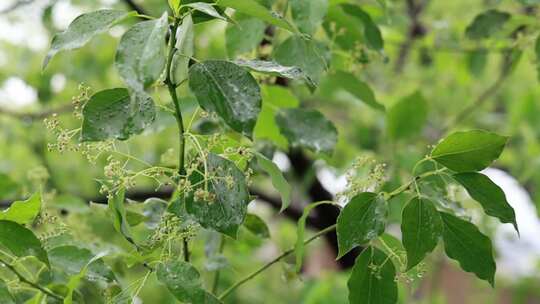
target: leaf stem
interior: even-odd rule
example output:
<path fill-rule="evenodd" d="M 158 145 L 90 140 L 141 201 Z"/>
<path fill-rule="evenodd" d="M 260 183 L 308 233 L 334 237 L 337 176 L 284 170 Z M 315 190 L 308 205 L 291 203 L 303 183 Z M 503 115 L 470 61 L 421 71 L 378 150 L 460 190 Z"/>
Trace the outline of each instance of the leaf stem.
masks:
<path fill-rule="evenodd" d="M 447 169 L 441 169 L 427 172 L 416 176 L 406 183 L 397 188 L 393 191 L 385 194 L 385 200 L 387 200 L 388 201 L 404 192 L 408 189 L 416 182 L 424 178 L 438 174 L 445 171 Z"/>
<path fill-rule="evenodd" d="M 165 83 L 167 86 L 172 100 L 175 107 L 175 116 L 179 131 L 179 156 L 178 154 L 179 161 L 178 172 L 181 177 L 185 172 L 185 138 L 184 134 L 185 132 L 182 114 L 176 89 L 177 86 L 173 82 L 171 78 L 172 63 L 177 50 L 175 47 L 177 39 L 176 34 L 179 25 L 182 20 L 178 18 L 174 18 L 173 24 L 170 27 L 171 32 L 170 37 L 168 55 L 166 69 L 166 76 Z M 183 251 L 184 259 L 187 263 L 189 260 L 189 246 L 187 238 L 183 238 Z"/>
<path fill-rule="evenodd" d="M 230 287 L 219 296 L 219 300 L 222 300 L 232 293 L 235 290 L 242 285 L 249 281 L 262 272 L 289 255 L 295 251 L 295 247 L 293 247 L 288 250 L 253 272 Z M 309 238 L 304 241 L 304 246 L 310 243 L 321 236 L 332 231 L 336 229 L 337 225 L 338 224 L 334 224 L 318 232 L 310 238 Z"/>
<path fill-rule="evenodd" d="M 54 293 L 51 291 L 29 280 L 25 277 L 12 265 L 1 258 L 0 259 L 0 263 L 1 263 L 18 277 L 19 281 L 23 282 L 49 296 L 55 299 L 59 300 L 63 300 L 63 297 Z"/>
<path fill-rule="evenodd" d="M 220 270 L 219 267 L 216 271 L 214 278 L 212 289 L 212 294 L 216 294 L 218 290 L 220 277 Z M 223 252 L 225 244 L 226 241 L 224 236 L 222 235 L 220 235 L 220 241 L 218 254 L 224 253 Z"/>

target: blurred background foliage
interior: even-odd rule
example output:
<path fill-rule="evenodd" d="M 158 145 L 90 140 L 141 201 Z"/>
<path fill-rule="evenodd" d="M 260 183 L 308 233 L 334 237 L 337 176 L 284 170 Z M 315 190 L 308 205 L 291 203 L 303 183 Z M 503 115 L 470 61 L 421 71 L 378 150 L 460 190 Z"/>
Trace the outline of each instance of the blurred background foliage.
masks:
<path fill-rule="evenodd" d="M 361 44 L 345 52 L 339 45 L 352 43 L 354 35 L 363 36 L 353 21 L 343 19 L 341 12 L 329 9 L 327 21 L 313 35 L 331 47 L 331 73 L 321 79 L 320 88 L 312 94 L 305 86 L 293 84 L 292 94 L 277 87 L 264 86 L 265 101 L 283 106 L 299 103 L 303 106 L 320 109 L 339 129 L 338 147 L 333 155 L 313 164 L 308 173 L 297 181 L 295 198 L 301 202 L 307 199 L 302 190 L 314 179 L 319 179 L 330 193 L 343 184 L 342 177 L 358 157 L 367 157 L 386 166 L 384 188 L 391 188 L 409 177 L 413 165 L 427 153 L 429 147 L 449 130 L 484 129 L 510 136 L 510 143 L 496 166 L 517 180 L 540 211 L 540 104 L 539 67 L 534 45 L 540 31 L 540 6 L 536 0 L 455 0 L 451 1 L 375 0 L 329 0 L 330 5 L 342 2 L 358 3 L 369 13 L 384 35 L 384 48 L 379 51 Z M 81 123 L 63 109 L 69 108 L 72 98 L 79 95 L 81 83 L 93 89 L 121 87 L 121 82 L 112 64 L 117 43 L 128 24 L 118 25 L 106 34 L 98 36 L 83 49 L 58 55 L 44 72 L 40 69 L 52 34 L 64 29 L 77 14 L 104 7 L 131 10 L 134 2 L 149 15 L 158 16 L 168 8 L 166 0 L 123 1 L 119 0 L 61 0 L 5 1 L 0 6 L 0 197 L 5 204 L 15 199 L 28 196 L 44 185 L 48 189 L 47 212 L 59 215 L 71 230 L 68 237 L 88 246 L 129 246 L 115 232 L 109 219 L 97 204 L 86 205 L 87 200 L 100 200 L 99 185 L 95 180 L 103 175 L 106 158 L 100 157 L 90 164 L 80 152 L 48 150 L 46 145 L 57 140 L 44 127 L 43 118 L 57 111 L 63 127 L 74 129 Z M 438 248 L 425 265 L 425 274 L 420 274 L 408 284 L 400 283 L 400 302 L 405 303 L 540 303 L 539 266 L 535 257 L 526 263 L 531 270 L 524 275 L 501 271 L 495 289 L 459 271 L 454 263 L 442 260 L 442 249 Z M 347 303 L 346 281 L 348 270 L 337 265 L 327 243 L 322 238 L 308 248 L 306 269 L 300 277 L 295 275 L 292 264 L 281 263 L 244 286 L 228 299 L 227 303 Z M 293 245 L 296 236 L 294 220 L 279 215 L 275 209 L 262 201 L 250 207 L 270 225 L 272 240 L 261 240 L 242 229 L 238 242 L 228 242 L 224 255 L 228 258 L 228 265 L 222 274 L 222 287 L 230 286 L 236 278 Z M 273 51 L 271 45 L 257 46 L 266 35 L 264 26 L 246 23 L 249 37 L 221 21 L 209 21 L 196 25 L 196 58 L 224 59 L 234 57 L 250 58 L 269 56 Z M 370 107 L 342 89 L 343 79 L 336 78 L 333 72 L 340 69 L 351 72 L 371 86 L 377 101 L 388 108 L 418 91 L 425 101 L 425 109 L 411 109 L 410 117 L 418 111 L 426 111 L 418 132 L 407 132 L 408 125 L 396 125 L 392 134 L 385 114 Z M 159 114 L 154 126 L 144 134 L 133 137 L 128 143 L 120 143 L 121 149 L 150 163 L 174 164 L 177 135 L 174 119 Z M 488 39 L 466 37 L 466 28 L 478 14 L 492 8 L 510 13 L 512 17 L 503 27 Z M 174 303 L 152 274 L 139 296 L 143 303 Z M 145 272 L 139 267 L 129 267 L 114 257 L 106 257 L 107 262 L 119 273 L 124 284 L 131 284 L 126 278 L 140 278 Z M 101 303 L 90 281 L 84 293 L 88 303 Z M 478 216 L 477 220 L 486 233 L 494 235 L 496 230 L 494 223 Z M 157 87 L 153 95 L 159 105 L 170 104 L 165 91 Z M 274 31 L 273 44 L 278 46 L 289 37 L 285 31 Z M 202 246 L 194 249 L 195 265 L 204 265 L 204 250 Z M 391 204 L 393 220 L 399 225 L 402 203 Z M 520 250 L 532 250 L 538 258 L 540 244 L 516 248 L 516 259 L 520 259 Z M 66 236 L 57 230 L 40 232 L 59 236 L 49 238 L 50 246 Z M 279 12 L 286 1 L 260 0 Z M 259 134 L 273 134 L 271 122 L 257 127 Z M 141 179 L 136 185 L 142 189 L 153 189 L 152 181 Z M 257 186 L 269 194 L 273 191 L 270 185 L 258 182 Z M 183 91 L 184 104 L 194 104 L 189 92 Z M 281 150 L 287 151 L 287 142 L 277 138 Z M 339 32 L 342 24 L 350 25 L 350 31 Z M 201 232 L 198 239 L 212 238 Z M 513 193 L 507 193 L 511 205 Z M 243 16 L 234 16 L 241 23 Z"/>

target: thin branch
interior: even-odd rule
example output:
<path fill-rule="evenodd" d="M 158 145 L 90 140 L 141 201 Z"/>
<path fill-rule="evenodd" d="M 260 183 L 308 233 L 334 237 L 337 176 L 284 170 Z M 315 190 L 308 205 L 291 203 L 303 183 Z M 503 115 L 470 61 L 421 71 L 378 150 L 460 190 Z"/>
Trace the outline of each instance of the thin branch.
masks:
<path fill-rule="evenodd" d="M 136 3 L 132 0 L 123 0 L 124 3 L 133 10 L 134 10 L 139 14 L 144 15 L 148 15 L 145 9 Z"/>
<path fill-rule="evenodd" d="M 4 9 L 0 11 L 0 15 L 3 15 L 8 14 L 18 9 L 19 8 L 32 3 L 36 0 L 20 0 L 12 4 Z"/>
<path fill-rule="evenodd" d="M 292 247 L 280 255 L 253 272 L 234 284 L 225 291 L 219 296 L 219 299 L 222 300 L 232 293 L 235 290 L 239 287 L 252 279 L 273 265 L 294 252 L 296 247 Z M 326 233 L 333 232 L 336 228 L 336 223 L 318 232 L 313 236 L 309 238 L 304 241 L 304 246 L 310 243 L 321 236 L 325 235 Z"/>
<path fill-rule="evenodd" d="M 39 111 L 31 112 L 21 112 L 12 110 L 5 108 L 0 108 L 0 115 L 4 115 L 26 121 L 39 120 L 46 118 L 54 114 L 64 114 L 71 113 L 74 107 L 70 104 L 66 104 L 60 106 L 56 108 L 47 109 Z"/>
<path fill-rule="evenodd" d="M 394 69 L 397 74 L 401 73 L 415 40 L 424 36 L 426 32 L 426 30 L 420 20 L 420 16 L 423 11 L 430 0 L 418 0 L 418 2 L 415 0 L 406 0 L 407 10 L 407 14 L 410 20 L 410 24 L 409 26 L 406 40 L 402 43 Z"/>

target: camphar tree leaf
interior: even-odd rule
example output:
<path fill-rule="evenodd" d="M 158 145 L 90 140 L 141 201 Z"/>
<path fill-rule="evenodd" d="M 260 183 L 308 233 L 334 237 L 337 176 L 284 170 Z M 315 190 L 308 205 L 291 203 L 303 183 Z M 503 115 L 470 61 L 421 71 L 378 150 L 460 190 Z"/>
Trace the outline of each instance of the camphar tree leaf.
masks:
<path fill-rule="evenodd" d="M 262 100 L 258 84 L 251 74 L 243 68 L 231 62 L 219 60 L 211 60 L 209 61 L 199 62 L 191 67 L 189 73 L 189 85 L 191 90 L 195 95 L 199 103 L 203 109 L 217 113 L 225 122 L 230 128 L 251 138 L 261 107 Z"/>
<path fill-rule="evenodd" d="M 166 65 L 165 50 L 165 41 L 168 25 L 168 16 L 166 12 L 158 19 L 145 21 L 137 23 L 126 32 L 120 40 L 115 57 L 115 65 L 121 77 L 129 88 L 138 92 L 143 91 L 159 79 Z"/>
<path fill-rule="evenodd" d="M 345 3 L 341 5 L 344 12 L 351 16 L 358 18 L 362 22 L 363 26 L 363 34 L 368 46 L 373 49 L 379 51 L 384 48 L 384 41 L 380 30 L 369 14 L 363 10 L 359 5 Z"/>
<path fill-rule="evenodd" d="M 260 153 L 255 153 L 257 161 L 259 165 L 264 171 L 270 175 L 272 184 L 279 193 L 281 197 L 282 203 L 281 207 L 280 212 L 284 211 L 285 209 L 289 207 L 291 200 L 291 195 L 292 189 L 291 187 L 283 175 L 283 173 L 275 163 Z"/>
<path fill-rule="evenodd" d="M 337 221 L 338 254 L 338 259 L 342 257 L 351 250 L 356 247 L 365 244 L 374 239 L 383 233 L 385 229 L 388 210 L 387 202 L 378 194 L 369 192 L 363 192 L 352 198 L 345 206 L 339 215 Z"/>
<path fill-rule="evenodd" d="M 494 183 L 484 174 L 476 172 L 466 172 L 452 175 L 453 178 L 463 186 L 474 200 L 481 204 L 486 214 L 498 218 L 503 223 L 511 223 L 519 234 L 519 231 L 514 210 L 506 200 L 506 196 L 502 189 Z"/>
<path fill-rule="evenodd" d="M 108 206 L 110 215 L 112 219 L 114 228 L 118 232 L 131 244 L 136 245 L 127 217 L 125 206 L 125 189 L 121 188 L 115 193 L 111 194 L 108 200 Z"/>
<path fill-rule="evenodd" d="M 159 264 L 157 268 L 157 277 L 160 282 L 164 284 L 177 300 L 187 303 L 199 304 L 218 304 L 222 302 L 213 295 L 202 287 L 202 280 L 197 269 L 189 263 L 177 260 L 172 260 Z"/>
<path fill-rule="evenodd" d="M 9 208 L 1 212 L 0 213 L 0 220 L 6 220 L 15 222 L 21 224 L 30 224 L 39 214 L 41 210 L 41 195 L 38 191 L 31 196 L 31 197 L 24 201 L 16 201 L 11 204 Z"/>
<path fill-rule="evenodd" d="M 127 12 L 116 10 L 105 9 L 83 14 L 73 20 L 65 31 L 57 34 L 53 37 L 50 48 L 43 62 L 42 69 L 45 69 L 52 58 L 60 51 L 77 49 L 83 46 L 91 40 L 95 36 L 106 31 L 119 22 L 130 16 L 136 15 L 136 12 L 127 13 Z"/>
<path fill-rule="evenodd" d="M 80 273 L 81 271 L 95 256 L 90 250 L 70 245 L 56 247 L 48 251 L 49 260 L 50 260 L 51 267 L 59 269 L 67 274 L 67 275 L 72 276 Z M 85 275 L 89 280 L 93 281 L 98 280 L 110 282 L 115 280 L 115 276 L 111 269 L 104 263 L 102 259 L 95 259 L 88 267 L 88 269 Z"/>
<path fill-rule="evenodd" d="M 1 278 L 0 281 L 0 303 L 7 304 L 14 304 L 16 303 L 14 298 L 7 286 L 5 282 Z"/>
<path fill-rule="evenodd" d="M 217 0 L 217 5 L 224 7 L 228 7 L 234 9 L 239 12 L 248 15 L 255 17 L 264 21 L 268 23 L 287 30 L 291 32 L 298 32 L 286 19 L 270 11 L 264 6 L 256 1 L 252 0 L 244 0 L 240 1 L 234 0 Z"/>
<path fill-rule="evenodd" d="M 246 15 L 237 13 L 235 16 L 236 22 L 228 24 L 225 35 L 226 43 L 226 47 L 229 58 L 235 58 L 239 55 L 250 52 L 257 47 L 264 38 L 265 34 L 266 24 L 260 19 Z"/>
<path fill-rule="evenodd" d="M 481 130 L 470 130 L 472 131 L 456 132 L 451 134 L 438 143 L 431 153 L 431 158 L 446 167 L 457 172 L 480 171 L 487 167 L 500 156 L 508 140 L 508 137 L 497 135 L 497 134 Z"/>
<path fill-rule="evenodd" d="M 330 53 L 326 44 L 312 39 L 307 39 L 299 35 L 295 35 L 290 37 L 279 45 L 278 45 L 273 54 L 273 57 L 277 63 L 286 66 L 296 66 L 309 76 L 310 81 L 316 86 L 319 82 L 322 75 L 328 68 L 330 60 Z"/>
<path fill-rule="evenodd" d="M 423 260 L 427 254 L 433 251 L 442 235 L 443 224 L 439 214 L 432 202 L 425 198 L 419 197 L 415 197 L 408 202 L 403 210 L 401 227 L 403 244 L 407 253 L 407 270 L 411 269 Z"/>
<path fill-rule="evenodd" d="M 394 265 L 388 256 L 383 251 L 371 246 L 364 250 L 357 258 L 348 282 L 349 296 L 349 304 L 393 304 L 397 303 L 398 297 L 398 290 L 397 283 L 395 279 L 396 271 Z"/>
<path fill-rule="evenodd" d="M 316 110 L 295 108 L 281 109 L 276 115 L 276 121 L 282 135 L 286 137 L 291 146 L 301 147 L 309 149 L 317 153 L 331 154 L 337 142 L 337 130 L 332 122 L 325 118 L 323 114 Z"/>
<path fill-rule="evenodd" d="M 401 139 L 413 136 L 421 132 L 427 120 L 428 114 L 428 103 L 420 92 L 418 90 L 412 94 L 405 97 L 389 108 L 386 118 L 388 133 L 392 139 Z"/>
<path fill-rule="evenodd" d="M 328 0 L 290 0 L 289 4 L 291 8 L 292 16 L 295 23 L 300 31 L 309 35 L 313 35 L 317 29 L 322 23 L 328 9 Z"/>
<path fill-rule="evenodd" d="M 262 218 L 261 218 L 257 215 L 249 213 L 248 213 L 243 224 L 244 227 L 254 235 L 262 239 L 266 239 L 270 238 L 270 231 L 267 225 Z"/>
<path fill-rule="evenodd" d="M 171 70 L 171 76 L 174 84 L 178 84 L 184 81 L 188 78 L 189 64 L 190 59 L 194 54 L 194 24 L 191 15 L 188 15 L 183 18 L 181 23 L 177 30 L 176 35 L 177 40 L 175 45 L 176 51 L 173 58 Z"/>
<path fill-rule="evenodd" d="M 206 174 L 206 177 L 198 173 L 192 174 L 191 183 L 193 185 L 198 184 L 199 186 L 188 193 L 184 194 L 185 207 L 188 213 L 202 226 L 224 234 L 234 239 L 236 238 L 238 229 L 244 221 L 247 213 L 247 205 L 251 200 L 244 175 L 233 162 L 213 153 L 209 153 L 207 160 L 207 167 L 199 169 Z M 197 189 L 206 190 L 213 195 L 213 201 L 196 195 Z M 207 176 L 210 179 L 205 182 Z"/>
<path fill-rule="evenodd" d="M 465 33 L 468 38 L 473 40 L 489 38 L 492 35 L 501 29 L 504 25 L 511 17 L 510 13 L 503 12 L 495 9 L 491 9 L 477 15 L 471 23 L 467 27 Z"/>
<path fill-rule="evenodd" d="M 36 237 L 32 231 L 17 223 L 12 221 L 0 220 L 0 244 L 8 250 L 14 255 L 18 257 L 23 257 L 34 256 L 49 267 L 49 262 L 47 253 L 42 246 L 40 240 Z"/>
<path fill-rule="evenodd" d="M 83 108 L 83 120 L 81 134 L 81 141 L 101 141 L 110 139 L 127 140 L 131 135 L 139 134 L 146 128 L 152 124 L 155 118 L 155 109 L 153 101 L 149 95 L 143 91 L 138 92 L 129 90 L 124 88 L 115 88 L 101 91 L 93 94 Z"/>
<path fill-rule="evenodd" d="M 214 7 L 211 3 L 201 2 L 194 2 L 192 3 L 188 3 L 181 5 L 184 7 L 189 7 L 193 9 L 201 12 L 209 16 L 222 20 L 226 21 L 226 18 L 221 15 Z"/>
<path fill-rule="evenodd" d="M 299 80 L 304 81 L 313 91 L 317 85 L 313 81 L 301 68 L 294 66 L 283 66 L 273 61 L 255 60 L 245 60 L 240 59 L 233 62 L 240 66 L 247 68 L 252 71 L 274 76 L 282 77 L 290 79 Z"/>
<path fill-rule="evenodd" d="M 448 213 L 440 212 L 441 217 L 443 221 L 443 237 L 446 254 L 452 259 L 458 261 L 462 269 L 467 272 L 472 272 L 479 278 L 487 281 L 494 287 L 494 278 L 496 269 L 496 265 L 493 257 L 492 246 L 490 239 L 479 231 L 477 227 L 473 224 Z"/>

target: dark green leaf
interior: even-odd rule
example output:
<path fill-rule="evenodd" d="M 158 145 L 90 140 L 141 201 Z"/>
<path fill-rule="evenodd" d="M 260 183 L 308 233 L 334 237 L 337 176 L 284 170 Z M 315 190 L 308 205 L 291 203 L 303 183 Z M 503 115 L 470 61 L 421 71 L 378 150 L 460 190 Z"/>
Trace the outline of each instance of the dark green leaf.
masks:
<path fill-rule="evenodd" d="M 281 134 L 276 122 L 276 113 L 283 108 L 293 108 L 298 106 L 300 102 L 293 94 L 291 91 L 279 86 L 263 86 L 261 91 L 263 100 L 262 105 L 262 109 L 259 115 L 254 131 L 254 138 L 259 139 L 270 140 L 277 146 L 283 149 L 287 149 L 287 139 L 283 136 Z"/>
<path fill-rule="evenodd" d="M 292 146 L 296 146 L 310 149 L 317 153 L 324 152 L 322 153 L 331 154 L 337 142 L 337 130 L 331 121 L 325 118 L 321 113 L 316 110 L 298 109 L 281 109 L 276 116 L 276 120 L 282 135 L 284 135 Z"/>
<path fill-rule="evenodd" d="M 251 17 L 246 17 L 242 15 L 242 17 L 237 19 L 235 24 L 228 24 L 226 31 L 226 46 L 227 52 L 230 58 L 234 58 L 239 55 L 250 52 L 257 47 L 264 38 L 266 26 L 264 22 L 259 19 Z"/>
<path fill-rule="evenodd" d="M 59 52 L 65 50 L 71 50 L 79 48 L 83 46 L 91 40 L 96 35 L 105 32 L 111 27 L 125 18 L 135 14 L 116 10 L 104 9 L 81 15 L 74 19 L 65 31 L 54 36 L 52 40 L 50 49 L 45 58 L 42 67 L 44 70 L 51 59 Z"/>
<path fill-rule="evenodd" d="M 243 224 L 244 227 L 256 236 L 263 239 L 270 238 L 270 232 L 268 227 L 264 221 L 258 216 L 254 214 L 247 214 L 247 215 Z"/>
<path fill-rule="evenodd" d="M 488 52 L 487 50 L 483 48 L 479 48 L 472 51 L 468 53 L 468 66 L 470 73 L 477 77 L 481 76 L 483 73 L 487 65 L 488 56 Z"/>
<path fill-rule="evenodd" d="M 496 267 L 492 252 L 492 245 L 490 239 L 479 231 L 477 227 L 473 224 L 448 213 L 440 212 L 444 224 L 443 237 L 446 254 L 451 258 L 459 262 L 461 268 L 465 271 L 474 273 L 479 278 L 487 281 L 494 287 L 494 278 Z"/>
<path fill-rule="evenodd" d="M 41 195 L 38 191 L 28 199 L 24 201 L 16 201 L 11 204 L 9 208 L 0 213 L 0 220 L 6 220 L 15 222 L 21 224 L 30 224 L 39 215 L 41 208 Z"/>
<path fill-rule="evenodd" d="M 267 158 L 263 155 L 259 153 L 255 154 L 258 164 L 264 171 L 270 175 L 272 183 L 274 187 L 280 194 L 282 201 L 282 205 L 280 211 L 281 212 L 286 209 L 290 205 L 291 197 L 291 187 L 283 175 L 283 174 L 277 165 L 271 160 Z"/>
<path fill-rule="evenodd" d="M 453 175 L 453 178 L 459 182 L 467 191 L 472 198 L 481 204 L 486 213 L 487 214 L 494 217 L 499 218 L 502 223 L 512 223 L 517 231 L 519 232 L 515 216 L 514 210 L 507 201 L 505 194 L 501 188 L 491 181 L 488 177 L 483 174 L 475 172 L 467 172 Z"/>
<path fill-rule="evenodd" d="M 127 219 L 126 211 L 124 203 L 125 199 L 125 189 L 121 189 L 115 193 L 110 196 L 108 202 L 109 211 L 112 218 L 115 230 L 122 234 L 126 240 L 135 245 L 135 242 L 132 235 L 130 226 Z"/>
<path fill-rule="evenodd" d="M 441 164 L 450 169 L 457 172 L 479 171 L 484 169 L 500 156 L 509 138 L 481 130 L 471 130 L 473 131 L 457 132 L 453 133 L 441 141 L 433 150 L 431 154 L 432 158 Z"/>
<path fill-rule="evenodd" d="M 283 66 L 277 63 L 272 61 L 254 60 L 236 60 L 235 63 L 240 66 L 247 68 L 253 71 L 270 75 L 282 77 L 290 79 L 301 80 L 305 81 L 308 86 L 312 89 L 314 89 L 316 84 L 311 80 L 309 76 L 302 71 L 299 67 L 293 66 Z"/>
<path fill-rule="evenodd" d="M 148 94 L 142 91 L 138 93 L 134 92 L 129 93 L 127 89 L 123 88 L 116 88 L 101 91 L 94 94 L 85 105 L 83 109 L 82 141 L 101 141 L 109 139 L 113 139 L 126 140 L 132 135 L 141 133 L 147 126 L 151 125 L 155 118 L 155 110 L 153 101 Z"/>
<path fill-rule="evenodd" d="M 386 119 L 387 123 L 388 132 L 391 138 L 398 139 L 410 137 L 421 132 L 427 120 L 428 110 L 428 106 L 427 102 L 419 91 L 418 91 L 402 99 L 395 104 L 388 110 Z"/>
<path fill-rule="evenodd" d="M 196 2 L 192 3 L 188 3 L 183 5 L 185 7 L 189 7 L 193 9 L 201 12 L 217 19 L 226 20 L 226 18 L 221 15 L 214 7 L 212 4 L 203 2 Z"/>
<path fill-rule="evenodd" d="M 437 244 L 439 239 L 442 234 L 442 221 L 439 214 L 431 201 L 424 198 L 416 197 L 409 201 L 403 210 L 401 227 L 403 243 L 407 253 L 407 269 L 410 269 L 422 261 L 427 254 L 433 251 Z"/>
<path fill-rule="evenodd" d="M 467 37 L 472 40 L 488 38 L 489 37 L 501 29 L 506 22 L 510 19 L 511 15 L 505 12 L 502 12 L 494 9 L 490 9 L 476 16 L 470 25 L 468 25 L 465 32 Z"/>
<path fill-rule="evenodd" d="M 375 109 L 384 111 L 385 109 L 384 105 L 380 104 L 377 100 L 374 93 L 367 83 L 360 81 L 355 75 L 348 72 L 340 71 L 335 71 L 337 72 L 328 75 L 321 84 L 321 93 L 324 97 L 334 98 L 333 94 L 339 94 L 340 90 L 342 90 L 352 95 L 358 100 Z"/>
<path fill-rule="evenodd" d="M 14 256 L 21 257 L 34 256 L 39 260 L 49 266 L 49 263 L 46 251 L 43 248 L 39 240 L 32 231 L 12 221 L 0 220 L 0 244 L 10 251 Z"/>
<path fill-rule="evenodd" d="M 176 33 L 176 37 L 177 41 L 175 46 L 177 50 L 173 58 L 171 75 L 173 83 L 177 84 L 187 79 L 188 77 L 188 68 L 190 59 L 194 54 L 194 28 L 193 21 L 190 14 L 182 19 L 182 24 L 178 28 Z"/>
<path fill-rule="evenodd" d="M 245 135 L 251 137 L 258 115 L 261 110 L 261 100 L 260 89 L 257 82 L 246 70 L 231 62 L 215 60 L 198 63 L 192 66 L 189 73 L 189 84 L 191 89 L 196 96 L 202 108 L 208 111 L 216 112 L 232 129 Z"/>
<path fill-rule="evenodd" d="M 132 27 L 122 36 L 117 49 L 115 61 L 115 65 L 121 77 L 129 88 L 138 92 L 143 90 L 153 84 L 161 75 L 166 65 L 165 50 L 165 38 L 167 33 L 168 21 L 167 13 L 164 13 L 161 18 L 137 23 Z"/>
<path fill-rule="evenodd" d="M 278 46 L 273 55 L 276 61 L 280 64 L 286 66 L 296 66 L 306 73 L 314 84 L 318 83 L 323 73 L 327 69 L 330 58 L 329 48 L 323 43 L 310 39 L 311 40 L 305 39 L 300 36 L 292 36 Z"/>
<path fill-rule="evenodd" d="M 397 284 L 395 280 L 395 268 L 393 264 L 386 254 L 378 249 L 373 247 L 367 247 L 357 258 L 350 277 L 348 281 L 349 299 L 349 304 L 393 304 L 397 303 L 398 297 L 398 291 Z"/>
<path fill-rule="evenodd" d="M 0 279 L 0 303 L 5 304 L 14 304 L 16 303 L 14 298 L 13 297 L 4 281 Z"/>
<path fill-rule="evenodd" d="M 236 239 L 238 227 L 243 223 L 247 213 L 247 208 L 250 198 L 244 175 L 236 166 L 234 163 L 217 155 L 210 153 L 207 160 L 207 170 L 206 174 L 210 179 L 207 184 L 209 192 L 215 194 L 215 199 L 212 201 L 197 200 L 192 190 L 185 198 L 187 212 L 196 218 L 201 225 L 206 228 L 210 228 Z M 204 189 L 204 177 L 200 174 L 194 173 L 192 176 L 191 184 L 200 183 L 199 189 Z"/>
<path fill-rule="evenodd" d="M 240 1 L 234 0 L 218 0 L 217 5 L 224 7 L 228 7 L 232 8 L 241 13 L 255 17 L 275 26 L 294 32 L 295 30 L 285 19 L 270 11 L 265 7 L 257 2 L 253 0 L 244 0 Z"/>
<path fill-rule="evenodd" d="M 201 304 L 209 304 L 222 303 L 216 297 L 203 288 L 199 272 L 191 264 L 177 260 L 160 263 L 157 268 L 157 277 L 160 282 L 166 285 L 168 289 L 178 300 L 186 303 Z"/>
<path fill-rule="evenodd" d="M 362 22 L 363 26 L 363 31 L 364 37 L 369 47 L 375 50 L 382 50 L 384 47 L 384 43 L 381 32 L 378 27 L 373 21 L 368 13 L 367 13 L 358 6 L 351 4 L 342 4 L 343 10 L 346 13 L 357 18 Z"/>
<path fill-rule="evenodd" d="M 306 221 L 311 211 L 315 208 L 321 205 L 326 204 L 330 204 L 334 205 L 335 203 L 331 201 L 323 201 L 310 204 L 305 207 L 302 215 L 298 221 L 297 226 L 297 237 L 295 245 L 296 269 L 297 273 L 301 271 L 303 260 L 305 244 L 304 243 L 304 238 Z"/>
<path fill-rule="evenodd" d="M 366 192 L 357 195 L 350 200 L 345 206 L 338 217 L 337 222 L 337 234 L 339 251 L 338 255 L 338 259 L 357 246 L 365 244 L 382 234 L 385 229 L 387 212 L 388 212 L 387 202 L 381 196 L 374 193 Z"/>
<path fill-rule="evenodd" d="M 314 34 L 317 29 L 321 24 L 327 12 L 328 8 L 328 0 L 290 0 L 289 3 L 291 10 L 294 22 L 298 27 L 300 31 L 309 35 Z"/>
<path fill-rule="evenodd" d="M 341 5 L 331 5 L 329 8 L 328 13 L 323 24 L 325 30 L 328 36 L 335 37 L 336 45 L 347 51 L 362 47 L 362 43 L 366 40 L 363 33 L 364 26 L 361 20 L 358 18 L 346 13 Z M 339 33 L 347 33 L 344 35 Z"/>
<path fill-rule="evenodd" d="M 67 275 L 72 276 L 80 273 L 83 269 L 95 256 L 90 250 L 67 245 L 69 246 L 65 246 L 55 247 L 48 252 L 50 262 L 52 267 L 59 269 L 66 273 Z M 98 280 L 109 281 L 113 281 L 115 277 L 110 268 L 104 263 L 102 259 L 97 259 L 90 264 L 86 273 L 87 278 L 92 281 Z"/>
<path fill-rule="evenodd" d="M 536 63 L 537 67 L 537 73 L 538 81 L 540 81 L 540 35 L 539 35 L 536 40 L 535 45 Z"/>

